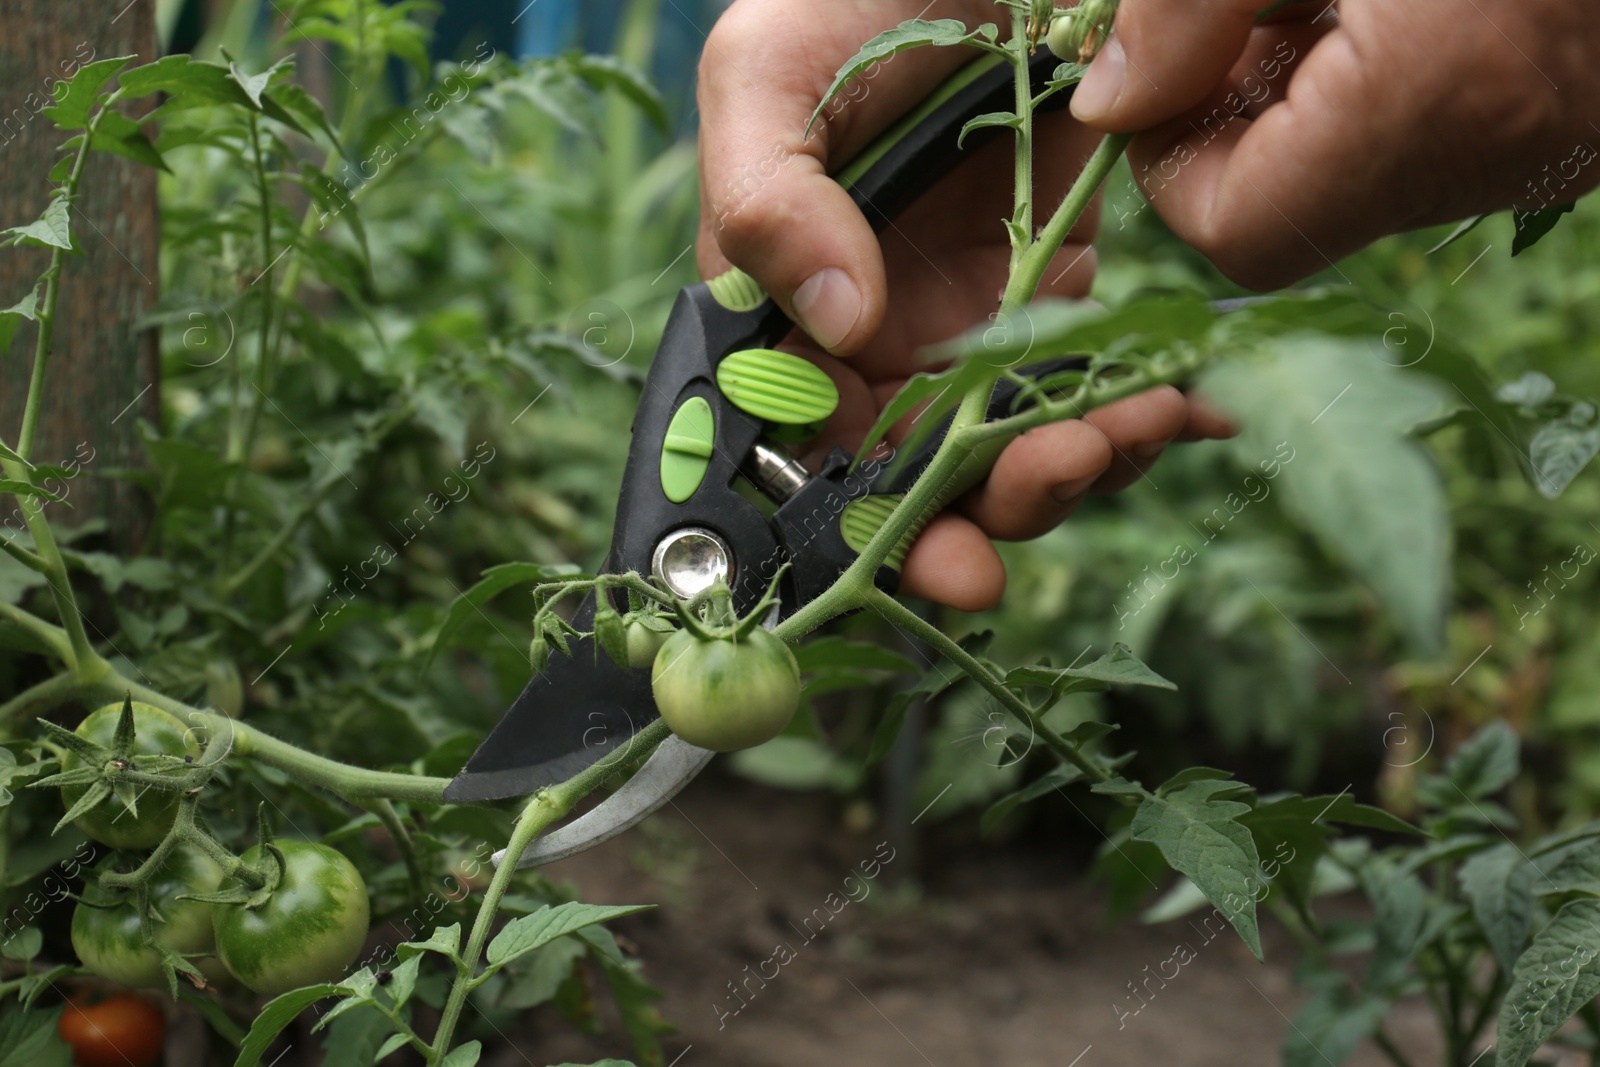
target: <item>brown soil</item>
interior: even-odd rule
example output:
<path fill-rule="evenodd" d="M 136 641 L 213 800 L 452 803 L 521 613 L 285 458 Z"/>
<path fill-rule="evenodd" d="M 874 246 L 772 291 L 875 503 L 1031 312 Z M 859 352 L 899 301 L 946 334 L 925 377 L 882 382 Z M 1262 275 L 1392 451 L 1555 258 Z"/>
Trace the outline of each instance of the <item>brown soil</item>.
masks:
<path fill-rule="evenodd" d="M 1157 1064 L 1232 1067 L 1278 1064 L 1282 1037 L 1302 997 L 1292 986 L 1293 944 L 1274 926 L 1263 929 L 1267 963 L 1257 963 L 1231 931 L 1213 937 L 1182 921 L 1157 927 L 1107 922 L 1102 896 L 1074 862 L 1055 857 L 1045 840 L 998 846 L 972 839 L 971 816 L 924 834 L 919 871 L 911 871 L 908 857 L 881 846 L 883 831 L 843 829 L 832 798 L 794 795 L 709 775 L 633 835 L 547 870 L 552 877 L 573 879 L 591 903 L 661 903 L 660 908 L 615 924 L 646 960 L 648 976 L 667 994 L 661 1010 L 681 1031 L 666 1041 L 666 1059 L 679 1067 L 801 1067 L 868 1064 L 878 1067 L 1106 1067 Z M 485 1056 L 486 1067 L 592 1061 L 631 1053 L 615 1024 L 604 1038 L 588 1039 L 542 1009 L 504 1046 Z M 1414 1063 L 1438 1062 L 1426 1009 L 1407 1003 L 1386 1026 Z M 1369 1044 L 1349 1062 L 1364 1067 L 1388 1062 Z M 1195 952 L 1181 968 L 1172 960 L 1179 941 Z"/>

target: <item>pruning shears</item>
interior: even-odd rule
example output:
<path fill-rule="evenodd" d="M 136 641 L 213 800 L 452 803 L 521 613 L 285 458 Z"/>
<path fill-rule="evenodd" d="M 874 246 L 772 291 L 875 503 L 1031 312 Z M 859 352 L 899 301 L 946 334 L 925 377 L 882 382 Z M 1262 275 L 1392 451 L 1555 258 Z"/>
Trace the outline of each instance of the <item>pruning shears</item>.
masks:
<path fill-rule="evenodd" d="M 824 592 L 854 560 L 934 455 L 949 422 L 891 468 L 855 466 L 851 454 L 835 448 L 815 475 L 793 460 L 783 445 L 811 436 L 838 403 L 832 382 L 810 362 L 773 349 L 794 324 L 748 275 L 734 270 L 680 291 L 649 372 L 634 420 L 605 573 L 651 575 L 676 595 L 687 599 L 724 580 L 741 615 L 759 602 L 776 576 L 780 619 Z M 583 637 L 534 676 L 443 794 L 449 802 L 476 802 L 520 796 L 563 781 L 624 747 L 657 717 L 649 670 L 619 667 Z M 958 141 L 970 119 L 1014 107 L 1014 76 L 1010 65 L 988 56 L 957 73 L 836 176 L 875 228 L 881 229 L 964 157 Z M 709 763 L 714 753 L 669 735 L 625 785 L 588 813 L 543 837 L 516 861 L 521 867 L 545 864 L 582 852 L 629 829 L 667 802 Z M 1011 415 L 1018 387 L 1002 381 L 990 401 L 989 419 Z M 902 544 L 875 576 L 878 586 L 893 592 L 906 545 Z M 1030 66 L 1036 93 L 1047 83 L 1059 62 L 1042 50 Z M 592 592 L 579 607 L 573 624 L 588 630 L 597 605 Z M 1061 370 L 1069 361 L 1056 360 L 1022 369 L 1024 374 Z M 998 130 L 975 125 L 966 140 L 977 143 Z M 1059 91 L 1041 105 L 1059 108 L 1071 94 Z"/>

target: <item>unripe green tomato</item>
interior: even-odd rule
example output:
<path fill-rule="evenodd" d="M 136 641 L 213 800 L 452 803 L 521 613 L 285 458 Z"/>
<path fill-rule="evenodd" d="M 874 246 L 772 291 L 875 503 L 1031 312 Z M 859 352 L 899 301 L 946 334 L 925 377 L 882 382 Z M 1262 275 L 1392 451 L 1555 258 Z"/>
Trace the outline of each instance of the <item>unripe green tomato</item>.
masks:
<path fill-rule="evenodd" d="M 278 887 L 264 904 L 252 910 L 241 904 L 216 905 L 213 915 L 217 952 L 227 968 L 241 983 L 259 994 L 273 997 L 294 988 L 342 978 L 364 947 L 371 913 L 366 887 L 357 869 L 339 852 L 327 846 L 288 838 L 272 842 L 284 854 L 285 868 Z M 256 845 L 242 855 L 244 862 L 259 869 L 272 860 Z"/>
<path fill-rule="evenodd" d="M 1044 42 L 1053 55 L 1065 62 L 1079 62 L 1079 51 L 1081 44 L 1074 31 L 1074 19 L 1071 15 L 1058 14 L 1052 21 Z"/>
<path fill-rule="evenodd" d="M 798 706 L 801 689 L 797 662 L 786 644 L 764 629 L 756 629 L 741 640 L 722 639 L 702 640 L 686 629 L 673 634 L 655 657 L 652 673 L 652 691 L 663 719 L 679 738 L 702 747 L 726 752 L 754 746 L 777 736 L 788 724 Z"/>
<path fill-rule="evenodd" d="M 71 926 L 71 942 L 81 962 L 96 975 L 124 986 L 158 988 L 166 985 L 159 951 L 143 942 L 140 917 L 130 894 L 111 906 L 103 906 L 112 899 L 92 881 L 74 911 Z M 180 955 L 210 953 L 214 947 L 212 904 L 176 898 L 181 894 L 204 894 L 216 890 L 223 877 L 222 869 L 205 854 L 180 844 L 157 872 L 148 889 L 153 910 L 153 937 L 158 945 Z"/>
<path fill-rule="evenodd" d="M 626 624 L 625 635 L 628 664 L 630 668 L 638 670 L 652 667 L 659 651 L 674 631 L 667 629 L 657 629 L 633 619 Z"/>
<path fill-rule="evenodd" d="M 115 848 L 133 850 L 150 849 L 161 842 L 173 825 L 180 797 L 178 792 L 144 788 L 137 795 L 137 817 L 129 812 L 114 794 L 75 821 L 75 825 L 90 838 Z M 201 750 L 193 733 L 176 717 L 150 704 L 132 702 L 136 736 L 134 754 L 199 755 Z M 105 706 L 87 715 L 74 731 L 80 736 L 110 748 L 122 709 L 121 702 Z M 69 809 L 86 793 L 88 786 L 71 786 L 61 789 L 64 804 Z M 61 760 L 64 772 L 84 765 L 78 754 L 68 751 Z"/>

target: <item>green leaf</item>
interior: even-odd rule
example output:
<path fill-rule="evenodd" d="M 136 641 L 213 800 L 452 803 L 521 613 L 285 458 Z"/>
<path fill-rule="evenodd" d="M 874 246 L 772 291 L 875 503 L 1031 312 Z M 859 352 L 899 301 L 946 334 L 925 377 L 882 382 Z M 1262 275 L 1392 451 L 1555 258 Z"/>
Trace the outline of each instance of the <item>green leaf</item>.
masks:
<path fill-rule="evenodd" d="M 42 948 L 43 936 L 39 928 L 32 926 L 25 926 L 0 941 L 0 955 L 8 959 L 25 962 L 36 957 Z"/>
<path fill-rule="evenodd" d="M 1299 1009 L 1285 1035 L 1282 1058 L 1284 1067 L 1337 1067 L 1352 1056 L 1361 1042 L 1373 1034 L 1391 1007 L 1391 1002 L 1363 993 L 1337 987 L 1329 990 L 1319 990 Z"/>
<path fill-rule="evenodd" d="M 1563 216 L 1573 211 L 1576 205 L 1574 201 L 1567 204 L 1527 211 L 1513 209 L 1512 214 L 1515 230 L 1511 255 L 1515 257 L 1533 246 L 1554 228 Z"/>
<path fill-rule="evenodd" d="M 233 1067 L 257 1067 L 262 1056 L 275 1038 L 285 1028 L 307 1007 L 319 1000 L 348 993 L 348 989 L 342 985 L 322 984 L 293 990 L 269 1001 L 256 1016 L 239 1050 Z"/>
<path fill-rule="evenodd" d="M 1586 898 L 1568 902 L 1538 934 L 1518 959 L 1498 1017 L 1496 1067 L 1523 1067 L 1550 1037 L 1600 992 L 1600 941 L 1594 933 L 1600 926 L 1600 899 Z"/>
<path fill-rule="evenodd" d="M 780 735 L 762 744 L 731 754 L 731 766 L 740 775 L 773 787 L 801 791 L 829 788 L 844 792 L 856 787 L 861 777 L 858 766 L 840 758 L 825 744 L 809 738 Z"/>
<path fill-rule="evenodd" d="M 793 650 L 802 674 L 831 669 L 846 670 L 881 670 L 910 673 L 918 671 L 918 665 L 904 656 L 878 644 L 849 640 L 841 636 L 832 635 L 813 639 Z"/>
<path fill-rule="evenodd" d="M 53 502 L 65 504 L 68 502 L 64 498 L 48 490 L 30 483 L 11 479 L 0 479 L 0 493 L 6 493 L 21 497 L 27 497 L 43 499 Z"/>
<path fill-rule="evenodd" d="M 58 1036 L 58 1022 L 63 1008 L 24 1010 L 8 1002 L 0 1011 L 0 1067 L 72 1067 L 73 1061 L 71 1050 Z"/>
<path fill-rule="evenodd" d="M 1367 964 L 1367 986 L 1372 989 L 1398 989 L 1407 979 L 1407 967 L 1427 940 L 1429 911 L 1428 892 L 1415 874 L 1405 873 L 1395 864 L 1381 857 L 1375 857 L 1359 870 L 1360 883 L 1373 909 L 1373 930 L 1376 946 Z"/>
<path fill-rule="evenodd" d="M 979 48 L 993 48 L 996 28 L 988 22 L 969 32 L 960 19 L 908 19 L 892 29 L 884 31 L 868 42 L 841 67 L 805 126 L 805 136 L 810 139 L 812 127 L 841 90 L 869 67 L 903 51 L 928 45 L 946 48 L 951 45 L 973 45 Z"/>
<path fill-rule="evenodd" d="M 1007 674 L 1006 681 L 1009 686 L 1037 686 L 1051 689 L 1059 695 L 1081 692 L 1104 691 L 1114 685 L 1139 685 L 1176 691 L 1177 685 L 1148 668 L 1126 645 L 1118 643 L 1110 653 L 1083 667 L 1058 669 L 1037 665 L 1031 665 L 1015 668 Z"/>
<path fill-rule="evenodd" d="M 255 75 L 246 74 L 235 62 L 230 60 L 228 67 L 229 78 L 240 87 L 258 111 L 262 106 L 262 93 L 271 82 L 273 73 L 272 68 Z"/>
<path fill-rule="evenodd" d="M 804 136 L 808 138 L 816 121 L 845 85 L 874 65 L 898 53 L 915 47 L 932 46 L 974 45 L 989 48 L 997 35 L 993 24 L 985 24 L 970 32 L 960 20 L 950 19 L 933 20 L 911 19 L 874 37 L 841 67 L 806 124 Z"/>
<path fill-rule="evenodd" d="M 1216 779 L 1191 782 L 1167 796 L 1147 796 L 1137 810 L 1130 828 L 1132 839 L 1157 845 L 1170 867 L 1189 877 L 1236 929 L 1258 960 L 1262 955 L 1256 915 L 1256 895 L 1260 887 L 1258 853 L 1249 829 L 1237 820 L 1251 810 L 1248 805 L 1234 800 L 1213 799 L 1217 793 L 1237 789 L 1237 784 Z"/>
<path fill-rule="evenodd" d="M 378 1053 L 395 1031 L 395 1025 L 375 1008 L 369 1007 L 338 1019 L 332 1026 L 323 1044 L 324 1054 L 322 1062 L 330 1067 L 344 1064 L 364 1066 L 378 1061 Z M 395 1035 L 403 1041 L 405 1035 Z"/>
<path fill-rule="evenodd" d="M 91 149 L 125 157 L 159 170 L 168 170 L 164 158 L 144 134 L 139 124 L 115 111 L 108 111 L 99 119 L 90 144 Z"/>
<path fill-rule="evenodd" d="M 577 73 L 595 89 L 613 89 L 632 102 L 659 131 L 666 134 L 670 128 L 670 120 L 663 101 L 659 93 L 646 75 L 614 56 L 581 54 L 569 58 Z"/>
<path fill-rule="evenodd" d="M 1302 336 L 1281 338 L 1263 362 L 1239 361 L 1222 366 L 1204 378 L 1205 394 L 1239 418 L 1245 429 L 1235 443 L 1236 454 L 1247 464 L 1284 446 L 1293 449 L 1279 476 L 1283 509 L 1371 588 L 1388 614 L 1419 647 L 1440 647 L 1448 592 L 1451 532 L 1443 486 L 1427 455 L 1405 432 L 1440 410 L 1440 397 L 1433 384 L 1384 364 L 1358 343 Z"/>
<path fill-rule="evenodd" d="M 70 251 L 74 248 L 70 227 L 69 212 L 67 201 L 58 195 L 48 203 L 38 220 L 23 226 L 10 227 L 0 233 L 17 235 L 13 243 L 39 247 L 59 248 Z"/>
<path fill-rule="evenodd" d="M 489 944 L 485 955 L 490 970 L 494 970 L 560 937 L 591 925 L 608 921 L 645 910 L 653 906 L 601 906 L 572 902 L 547 908 L 513 920 L 504 927 Z"/>
<path fill-rule="evenodd" d="M 1455 242 L 1477 227 L 1484 219 L 1488 218 L 1489 214 L 1479 214 L 1465 219 L 1456 226 L 1453 231 L 1435 245 L 1427 250 L 1426 255 L 1433 255 Z"/>
<path fill-rule="evenodd" d="M 92 62 L 80 67 L 68 82 L 57 82 L 53 89 L 57 104 L 40 112 L 60 130 L 73 130 L 85 128 L 94 102 L 107 82 L 138 56 L 129 55 Z"/>
<path fill-rule="evenodd" d="M 478 1062 L 481 1052 L 481 1042 L 477 1040 L 472 1040 L 452 1050 L 439 1061 L 439 1067 L 473 1067 Z"/>
<path fill-rule="evenodd" d="M 958 148 L 964 147 L 964 142 L 969 133 L 976 129 L 998 127 L 1017 129 L 1021 128 L 1021 119 L 1015 112 L 991 112 L 974 117 L 964 124 L 958 136 Z"/>
<path fill-rule="evenodd" d="M 1020 805 L 1031 802 L 1079 780 L 1084 776 L 1082 770 L 1073 765 L 1062 764 L 1025 787 L 1001 798 L 987 809 L 981 819 L 981 828 L 985 834 Z"/>
<path fill-rule="evenodd" d="M 1509 841 L 1472 856 L 1458 869 L 1457 876 L 1461 891 L 1503 970 L 1510 974 L 1526 942 L 1531 923 L 1534 904 L 1532 885 L 1537 869 L 1524 861 L 1522 852 Z"/>
<path fill-rule="evenodd" d="M 454 923 L 449 926 L 436 928 L 426 941 L 406 942 L 396 947 L 397 955 L 403 960 L 425 952 L 434 952 L 444 955 L 453 961 L 459 961 L 460 937 L 461 930 L 460 923 Z"/>
<path fill-rule="evenodd" d="M 1504 721 L 1496 720 L 1481 729 L 1458 748 L 1446 762 L 1445 772 L 1449 779 L 1466 797 L 1476 800 L 1497 792 L 1514 780 L 1518 772 L 1520 759 L 1520 741 L 1514 730 Z"/>
<path fill-rule="evenodd" d="M 509 562 L 487 568 L 479 582 L 460 595 L 451 605 L 433 640 L 423 664 L 425 670 L 440 648 L 444 647 L 462 625 L 478 613 L 483 605 L 506 590 L 520 584 L 541 582 L 576 575 L 578 568 L 570 565 L 550 566 L 525 562 Z"/>
<path fill-rule="evenodd" d="M 522 960 L 508 973 L 509 981 L 494 999 L 494 1006 L 513 1011 L 525 1011 L 549 1001 L 555 997 L 562 983 L 570 977 L 577 961 L 588 955 L 589 947 L 578 937 L 563 937 L 551 942 Z"/>
<path fill-rule="evenodd" d="M 0 310 L 0 359 L 4 358 L 8 352 L 16 331 L 20 326 L 22 320 L 36 321 L 38 290 L 31 291 L 15 304 L 8 308 Z M 7 446 L 0 446 L 3 450 L 0 454 L 5 458 L 21 462 L 22 458 Z"/>
<path fill-rule="evenodd" d="M 1545 424 L 1535 432 L 1528 445 L 1528 458 L 1534 485 L 1546 498 L 1553 499 L 1559 496 L 1600 450 L 1600 422 L 1592 425 L 1576 423 L 1567 417 Z"/>
<path fill-rule="evenodd" d="M 362 1062 L 382 1063 L 386 1058 L 409 1043 L 407 1034 L 397 1033 L 390 1036 L 379 1048 L 369 1061 Z"/>
<path fill-rule="evenodd" d="M 1548 855 L 1534 856 L 1527 865 L 1532 891 L 1539 895 L 1568 892 L 1581 892 L 1600 897 L 1600 844 L 1591 839 L 1574 843 Z"/>

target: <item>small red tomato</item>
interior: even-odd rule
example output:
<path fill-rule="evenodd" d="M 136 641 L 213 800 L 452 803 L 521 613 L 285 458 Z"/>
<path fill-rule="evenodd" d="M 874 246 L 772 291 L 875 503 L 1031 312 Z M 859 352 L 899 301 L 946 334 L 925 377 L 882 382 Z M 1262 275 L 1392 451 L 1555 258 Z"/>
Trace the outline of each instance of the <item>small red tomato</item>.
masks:
<path fill-rule="evenodd" d="M 96 1001 L 80 998 L 70 999 L 57 1023 L 61 1039 L 73 1049 L 73 1060 L 77 1067 L 149 1067 L 160 1058 L 164 1046 L 165 1020 L 160 1009 L 140 996 L 120 994 Z"/>

